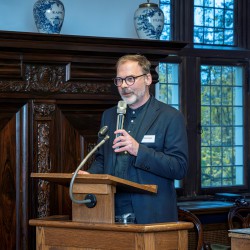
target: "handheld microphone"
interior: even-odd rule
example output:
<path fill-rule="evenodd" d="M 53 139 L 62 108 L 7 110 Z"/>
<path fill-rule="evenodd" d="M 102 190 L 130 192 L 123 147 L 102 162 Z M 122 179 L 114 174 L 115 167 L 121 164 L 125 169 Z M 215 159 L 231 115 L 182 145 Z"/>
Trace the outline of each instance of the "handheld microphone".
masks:
<path fill-rule="evenodd" d="M 125 101 L 119 101 L 117 107 L 117 119 L 116 130 L 121 129 L 123 129 L 124 117 L 124 116 L 126 113 L 126 111 L 127 105 Z M 120 134 L 116 134 L 116 137 L 120 136 Z"/>

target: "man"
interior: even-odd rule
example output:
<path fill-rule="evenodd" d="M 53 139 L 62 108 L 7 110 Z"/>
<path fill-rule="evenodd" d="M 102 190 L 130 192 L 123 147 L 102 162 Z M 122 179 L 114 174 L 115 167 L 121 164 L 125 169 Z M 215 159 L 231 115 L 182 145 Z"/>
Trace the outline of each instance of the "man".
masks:
<path fill-rule="evenodd" d="M 158 186 L 158 190 L 157 194 L 126 193 L 118 192 L 115 197 L 115 215 L 119 216 L 130 213 L 135 214 L 136 223 L 142 224 L 178 221 L 176 195 L 174 184 L 175 179 L 181 180 L 187 172 L 188 158 L 187 139 L 184 119 L 181 113 L 177 110 L 164 103 L 160 102 L 150 95 L 149 88 L 152 82 L 152 77 L 150 73 L 150 63 L 143 55 L 125 55 L 119 59 L 116 66 L 117 74 L 114 83 L 117 87 L 121 98 L 126 102 L 128 106 L 124 122 L 124 129 L 116 130 L 117 107 L 110 108 L 103 113 L 101 127 L 108 126 L 110 139 L 104 145 L 99 148 L 94 161 L 87 173 L 97 174 L 108 174 L 112 175 L 142 184 L 153 184 Z M 79 171 L 79 173 L 86 173 L 85 171 Z"/>

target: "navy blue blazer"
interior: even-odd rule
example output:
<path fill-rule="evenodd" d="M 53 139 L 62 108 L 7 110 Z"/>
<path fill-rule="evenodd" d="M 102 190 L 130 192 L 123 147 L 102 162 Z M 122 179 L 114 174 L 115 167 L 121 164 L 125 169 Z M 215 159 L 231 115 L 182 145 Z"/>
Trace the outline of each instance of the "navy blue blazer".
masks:
<path fill-rule="evenodd" d="M 140 143 L 137 157 L 129 169 L 129 180 L 142 184 L 153 184 L 158 186 L 158 190 L 157 194 L 146 194 L 132 193 L 132 204 L 136 218 L 138 224 L 142 224 L 168 222 L 178 221 L 176 194 L 174 183 L 175 179 L 180 180 L 186 175 L 188 166 L 188 152 L 186 128 L 184 118 L 181 112 L 170 106 L 159 101 L 152 96 L 148 109 L 145 115 L 144 121 L 135 139 Z M 117 108 L 116 106 L 104 111 L 100 127 L 108 126 L 110 139 L 98 149 L 95 160 L 88 171 L 93 174 L 112 174 L 115 167 L 115 161 L 116 155 L 112 148 L 113 141 L 115 137 L 114 132 L 116 130 Z M 143 139 L 145 135 L 155 136 L 155 139 L 145 143 Z"/>

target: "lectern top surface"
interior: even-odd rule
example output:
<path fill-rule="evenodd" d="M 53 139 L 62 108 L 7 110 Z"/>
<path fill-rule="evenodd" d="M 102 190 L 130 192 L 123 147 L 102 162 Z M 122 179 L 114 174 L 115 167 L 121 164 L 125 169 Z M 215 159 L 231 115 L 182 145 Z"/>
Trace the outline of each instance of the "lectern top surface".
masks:
<path fill-rule="evenodd" d="M 77 175 L 76 180 L 75 178 L 75 183 L 90 184 L 107 184 L 116 186 L 117 188 L 121 188 L 130 191 L 146 193 L 157 193 L 157 186 L 155 185 L 140 184 L 120 178 L 113 176 L 105 174 L 85 174 L 83 175 Z M 73 175 L 72 173 L 31 173 L 31 177 L 53 182 L 61 185 L 68 186 L 69 186 L 71 180 Z"/>

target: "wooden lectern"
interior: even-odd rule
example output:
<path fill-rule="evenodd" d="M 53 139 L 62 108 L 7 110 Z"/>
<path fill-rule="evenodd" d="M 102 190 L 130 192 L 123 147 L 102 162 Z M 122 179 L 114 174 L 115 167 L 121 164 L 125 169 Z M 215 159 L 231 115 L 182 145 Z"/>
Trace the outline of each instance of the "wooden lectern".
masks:
<path fill-rule="evenodd" d="M 154 185 L 143 185 L 112 176 L 108 175 L 78 175 L 73 186 L 73 194 L 76 199 L 84 199 L 86 195 L 91 194 L 96 195 L 97 204 L 92 208 L 87 207 L 86 204 L 80 204 L 72 203 L 72 222 L 66 216 L 53 216 L 45 218 L 32 219 L 28 222 L 32 226 L 36 226 L 36 239 L 37 249 L 46 250 L 53 249 L 74 250 L 78 249 L 93 250 L 107 250 L 118 249 L 116 250 L 143 249 L 148 250 L 175 249 L 186 250 L 188 247 L 188 234 L 187 230 L 193 227 L 193 224 L 188 222 L 164 223 L 142 225 L 136 224 L 118 224 L 114 223 L 115 216 L 114 209 L 114 196 L 117 189 L 120 189 L 131 192 L 152 193 L 157 193 L 157 187 Z M 58 173 L 32 173 L 30 177 L 41 179 L 68 186 L 72 178 L 72 174 Z"/>
<path fill-rule="evenodd" d="M 80 200 L 84 199 L 86 195 L 91 194 L 95 195 L 97 200 L 96 206 L 92 208 L 88 208 L 85 204 L 72 203 L 72 221 L 84 222 L 99 223 L 114 223 L 115 214 L 114 213 L 114 195 L 117 188 L 122 189 L 126 191 L 136 192 L 140 192 L 157 193 L 157 187 L 154 185 L 143 185 L 139 184 L 119 178 L 109 175 L 89 174 L 84 175 L 78 175 L 75 181 L 73 188 L 73 193 L 75 198 Z M 45 180 L 53 182 L 62 185 L 69 186 L 72 176 L 72 174 L 62 173 L 32 173 L 31 177 Z"/>

